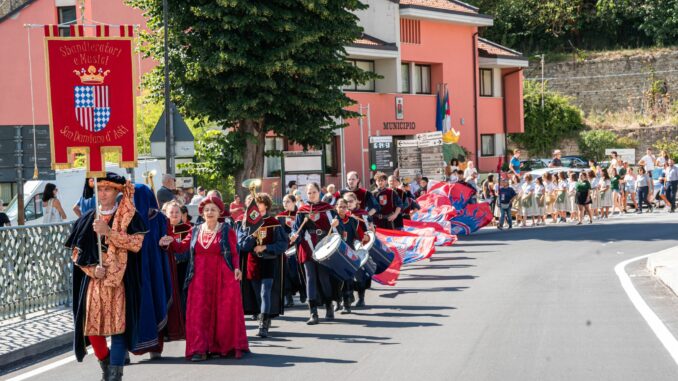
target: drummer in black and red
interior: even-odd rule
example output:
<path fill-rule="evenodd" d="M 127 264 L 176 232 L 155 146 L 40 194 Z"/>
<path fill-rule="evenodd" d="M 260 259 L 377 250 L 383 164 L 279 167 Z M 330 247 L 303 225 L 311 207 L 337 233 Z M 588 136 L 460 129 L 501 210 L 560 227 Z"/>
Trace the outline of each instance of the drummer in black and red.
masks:
<path fill-rule="evenodd" d="M 360 187 L 360 181 L 357 172 L 352 171 L 347 173 L 347 187 L 340 190 L 335 196 L 337 199 L 344 196 L 348 192 L 354 193 L 359 202 L 358 208 L 362 209 L 371 216 L 379 212 L 379 206 L 373 194 L 367 190 Z"/>
<path fill-rule="evenodd" d="M 329 270 L 316 262 L 313 258 L 312 254 L 319 242 L 333 230 L 333 224 L 338 225 L 337 214 L 331 205 L 320 200 L 320 187 L 317 183 L 313 182 L 306 185 L 306 191 L 308 203 L 299 208 L 293 228 L 293 232 L 290 241 L 297 246 L 297 255 L 299 263 L 303 266 L 306 278 L 307 293 L 311 318 L 306 323 L 310 325 L 319 324 L 317 307 L 324 304 L 326 309 L 325 319 L 334 320 L 334 310 L 332 304 L 333 300 L 339 300 L 341 291 L 341 281 L 332 276 Z M 342 226 L 336 226 L 337 233 L 342 234 Z"/>
<path fill-rule="evenodd" d="M 343 229 L 342 238 L 351 249 L 356 250 L 355 243 L 356 240 L 364 244 L 369 241 L 369 237 L 365 234 L 367 230 L 366 225 L 361 223 L 359 219 L 351 214 L 349 210 L 349 205 L 345 198 L 341 198 L 336 200 L 336 208 L 340 225 Z M 351 313 L 351 304 L 353 301 L 353 296 L 355 281 L 353 280 L 344 281 L 342 290 L 343 304 L 342 314 L 347 314 Z"/>
<path fill-rule="evenodd" d="M 420 207 L 416 200 L 415 196 L 413 194 L 410 189 L 410 183 L 406 182 L 400 182 L 397 188 L 399 192 L 398 193 L 402 200 L 405 206 L 401 212 L 403 219 L 411 219 L 410 215 L 411 213 L 420 209 Z"/>
<path fill-rule="evenodd" d="M 286 303 L 284 307 L 290 307 L 294 306 L 294 294 L 299 293 L 301 303 L 306 303 L 306 288 L 303 275 L 300 273 L 304 270 L 299 265 L 296 254 L 285 257 L 285 279 L 284 290 Z M 285 231 L 287 237 L 291 236 L 292 231 L 292 227 L 296 218 L 297 211 L 296 200 L 295 196 L 287 194 L 283 199 L 283 203 L 284 211 L 275 216 Z"/>
<path fill-rule="evenodd" d="M 240 267 L 243 273 L 241 284 L 242 297 L 245 314 L 258 314 L 259 328 L 257 335 L 261 337 L 267 337 L 272 318 L 284 313 L 283 297 L 284 271 L 284 252 L 288 247 L 288 237 L 283 228 L 277 219 L 268 215 L 273 202 L 267 193 L 259 193 L 254 198 L 254 205 L 249 205 L 246 214 L 246 219 L 256 220 L 252 213 L 261 213 L 261 223 L 253 225 L 243 222 L 238 232 L 238 245 L 240 249 Z"/>
<path fill-rule="evenodd" d="M 374 177 L 378 188 L 374 193 L 380 208 L 379 212 L 374 215 L 374 221 L 376 226 L 380 228 L 391 229 L 395 230 L 403 228 L 402 220 L 400 214 L 404 206 L 401 199 L 398 195 L 395 190 L 387 187 L 388 176 L 382 172 L 377 172 Z"/>
<path fill-rule="evenodd" d="M 357 197 L 354 193 L 348 191 L 343 197 L 346 201 L 348 205 L 349 213 L 353 219 L 357 219 L 361 232 L 366 232 L 372 228 L 373 230 L 373 226 L 370 220 L 370 217 L 363 209 L 359 208 L 359 205 Z M 365 307 L 365 294 L 367 289 L 371 288 L 371 277 L 362 271 L 357 271 L 353 284 L 353 288 L 358 294 L 358 300 L 355 306 L 358 307 Z M 360 238 L 361 242 L 365 238 Z"/>

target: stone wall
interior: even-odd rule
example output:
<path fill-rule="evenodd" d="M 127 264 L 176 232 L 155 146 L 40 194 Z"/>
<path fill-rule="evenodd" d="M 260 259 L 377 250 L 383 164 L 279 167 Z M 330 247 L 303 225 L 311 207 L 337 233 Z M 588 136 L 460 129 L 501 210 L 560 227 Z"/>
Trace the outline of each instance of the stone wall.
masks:
<path fill-rule="evenodd" d="M 658 141 L 665 139 L 674 141 L 678 140 L 678 126 L 659 126 L 657 127 L 642 127 L 626 128 L 611 130 L 621 137 L 628 137 L 638 141 L 638 146 L 636 149 L 636 158 L 638 159 L 644 155 L 647 148 L 651 147 L 655 149 L 655 155 L 658 151 L 654 144 Z M 580 155 L 577 139 L 566 139 L 561 141 L 557 148 L 561 150 L 563 155 Z M 509 150 L 513 150 L 517 147 L 515 143 L 509 141 Z M 524 157 L 530 157 L 529 152 L 521 148 Z"/>
<path fill-rule="evenodd" d="M 678 94 L 678 50 L 665 49 L 648 52 L 644 51 L 626 55 L 622 52 L 607 53 L 597 58 L 581 61 L 573 61 L 545 64 L 544 76 L 550 89 L 572 97 L 576 105 L 586 112 L 594 111 L 599 112 L 629 110 L 641 112 L 647 107 L 644 94 L 650 87 L 652 69 L 655 74 L 655 79 L 664 82 L 669 98 L 676 99 L 671 93 Z M 529 80 L 540 80 L 542 75 L 539 61 L 531 63 L 525 74 Z"/>

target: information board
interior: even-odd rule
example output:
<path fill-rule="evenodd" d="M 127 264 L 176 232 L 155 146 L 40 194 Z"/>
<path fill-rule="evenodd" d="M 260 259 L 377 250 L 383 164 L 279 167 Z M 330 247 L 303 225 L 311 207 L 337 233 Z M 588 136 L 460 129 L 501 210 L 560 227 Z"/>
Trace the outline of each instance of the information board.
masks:
<path fill-rule="evenodd" d="M 369 147 L 370 157 L 370 168 L 377 171 L 392 172 L 396 166 L 396 151 L 392 136 L 379 136 L 377 137 L 370 137 L 370 143 Z"/>

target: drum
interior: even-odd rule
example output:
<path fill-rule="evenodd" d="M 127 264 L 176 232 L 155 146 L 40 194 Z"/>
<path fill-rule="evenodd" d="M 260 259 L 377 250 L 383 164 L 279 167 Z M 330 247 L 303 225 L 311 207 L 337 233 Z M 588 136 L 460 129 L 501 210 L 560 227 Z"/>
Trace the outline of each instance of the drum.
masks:
<path fill-rule="evenodd" d="M 363 257 L 363 261 L 361 264 L 361 269 L 366 273 L 368 277 L 375 275 L 377 266 L 375 262 L 369 254 L 369 252 L 373 245 L 376 238 L 372 231 L 369 231 L 365 234 L 371 239 L 363 245 L 361 241 L 354 241 L 354 246 L 357 252 Z"/>
<path fill-rule="evenodd" d="M 313 253 L 313 259 L 330 270 L 338 278 L 343 281 L 352 280 L 360 266 L 364 259 L 366 252 L 358 253 L 350 248 L 341 238 L 340 234 L 330 234 L 318 243 Z"/>
<path fill-rule="evenodd" d="M 296 245 L 293 245 L 284 252 L 286 253 L 284 253 L 286 257 L 291 257 L 296 256 L 297 250 Z"/>
<path fill-rule="evenodd" d="M 383 243 L 375 237 L 374 241 L 369 251 L 369 255 L 372 259 L 376 265 L 375 274 L 379 274 L 385 271 L 389 267 L 393 260 L 395 254 Z"/>

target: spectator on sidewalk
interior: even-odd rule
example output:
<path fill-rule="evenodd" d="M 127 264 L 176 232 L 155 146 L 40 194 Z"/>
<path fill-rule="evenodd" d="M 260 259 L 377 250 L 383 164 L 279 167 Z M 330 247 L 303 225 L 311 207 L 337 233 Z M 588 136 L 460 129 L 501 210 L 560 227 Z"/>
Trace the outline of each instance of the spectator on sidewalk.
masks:
<path fill-rule="evenodd" d="M 668 184 L 666 196 L 669 202 L 670 206 L 670 211 L 671 213 L 675 212 L 676 197 L 678 192 L 678 170 L 673 159 L 668 159 L 667 164 L 664 173 L 665 180 Z"/>
<path fill-rule="evenodd" d="M 513 156 L 510 161 L 509 166 L 509 173 L 512 173 L 520 176 L 522 163 L 521 164 L 520 159 L 521 151 L 518 149 L 516 149 Z"/>
<path fill-rule="evenodd" d="M 190 205 L 199 205 L 201 201 L 205 198 L 206 193 L 206 189 L 204 187 L 200 186 L 198 187 L 197 188 L 197 192 L 192 198 L 190 202 Z"/>
<path fill-rule="evenodd" d="M 244 213 L 244 206 L 242 202 L 241 201 L 240 196 L 236 194 L 234 197 L 234 201 L 230 203 L 229 207 L 230 215 L 231 213 L 231 218 L 235 221 L 240 221 L 240 220 Z"/>
<path fill-rule="evenodd" d="M 465 170 L 464 171 L 463 177 L 466 179 L 473 176 L 473 174 L 478 175 L 478 172 L 474 165 L 473 161 L 469 161 L 471 160 L 467 161 L 467 166 Z"/>
<path fill-rule="evenodd" d="M 428 187 L 428 181 L 429 181 L 427 177 L 421 177 L 421 178 L 419 182 L 419 188 L 416 192 L 414 196 L 418 198 L 425 194 L 426 194 Z"/>
<path fill-rule="evenodd" d="M 325 202 L 333 206 L 336 200 L 335 196 L 336 190 L 336 186 L 333 184 L 328 184 L 326 188 L 327 191 L 322 198 L 322 202 Z"/>
<path fill-rule="evenodd" d="M 500 182 L 501 185 L 499 189 L 499 199 L 500 215 L 498 225 L 498 229 L 503 229 L 503 223 L 505 219 L 510 230 L 512 227 L 512 217 L 511 212 L 513 200 L 517 195 L 515 190 L 513 188 L 509 187 L 508 180 L 504 178 Z"/>
<path fill-rule="evenodd" d="M 579 176 L 579 181 L 575 185 L 576 194 L 575 195 L 575 201 L 578 208 L 578 225 L 581 225 L 585 214 L 588 214 L 589 218 L 589 223 L 592 224 L 593 218 L 591 208 L 591 204 L 592 202 L 590 193 L 591 191 L 591 185 L 588 180 L 587 172 L 582 172 Z"/>
<path fill-rule="evenodd" d="M 651 213 L 653 208 L 649 198 L 652 193 L 652 189 L 653 183 L 651 177 L 647 173 L 644 167 L 638 167 L 638 174 L 636 178 L 637 204 L 637 213 L 642 213 L 643 202 L 647 205 Z"/>
<path fill-rule="evenodd" d="M 551 168 L 556 167 L 560 167 L 562 166 L 561 155 L 561 151 L 559 150 L 555 150 L 553 153 L 553 158 L 549 164 L 548 166 Z"/>
<path fill-rule="evenodd" d="M 162 178 L 162 186 L 157 190 L 156 195 L 159 204 L 159 208 L 162 209 L 163 205 L 167 202 L 176 199 L 175 190 L 176 192 L 176 181 L 175 177 L 170 174 L 164 174 Z"/>
<path fill-rule="evenodd" d="M 643 161 L 643 166 L 646 172 L 647 173 L 651 173 L 651 172 L 655 167 L 656 158 L 653 154 L 653 150 L 650 146 L 646 151 L 646 155 L 645 155 L 640 159 L 639 166 L 641 161 L 642 163 Z"/>

